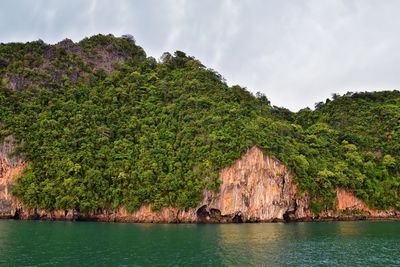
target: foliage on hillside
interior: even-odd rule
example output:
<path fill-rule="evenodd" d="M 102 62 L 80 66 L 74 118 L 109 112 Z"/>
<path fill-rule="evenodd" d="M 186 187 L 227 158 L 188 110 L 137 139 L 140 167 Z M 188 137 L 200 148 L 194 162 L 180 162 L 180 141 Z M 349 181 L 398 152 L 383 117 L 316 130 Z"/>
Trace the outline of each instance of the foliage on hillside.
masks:
<path fill-rule="evenodd" d="M 400 207 L 399 197 L 400 185 L 400 96 L 400 91 L 386 91 L 380 92 L 348 93 L 342 96 L 334 94 L 332 101 L 328 100 L 324 103 L 317 103 L 315 112 L 311 112 L 305 109 L 296 114 L 296 122 L 303 126 L 307 131 L 318 125 L 325 125 L 333 132 L 335 137 L 329 141 L 334 141 L 336 150 L 330 150 L 334 158 L 333 165 L 328 168 L 331 179 L 337 181 L 339 186 L 350 188 L 371 207 L 377 208 Z"/>
<path fill-rule="evenodd" d="M 123 205 L 132 211 L 144 203 L 152 203 L 156 209 L 163 206 L 194 207 L 201 199 L 203 189 L 219 190 L 218 172 L 231 164 L 253 145 L 257 145 L 286 164 L 294 173 L 300 189 L 309 192 L 314 211 L 333 208 L 335 204 L 335 187 L 351 188 L 373 208 L 400 207 L 400 172 L 399 143 L 400 92 L 365 93 L 342 96 L 324 104 L 320 103 L 315 111 L 305 109 L 295 114 L 283 108 L 271 107 L 267 98 L 261 94 L 253 95 L 240 86 L 228 87 L 219 74 L 205 67 L 197 60 L 179 51 L 172 55 L 165 53 L 160 62 L 146 55 L 131 39 L 98 35 L 75 44 L 71 42 L 51 46 L 39 41 L 25 44 L 0 44 L 0 74 L 2 81 L 0 88 L 0 138 L 11 134 L 21 141 L 18 153 L 22 153 L 30 164 L 14 188 L 14 192 L 26 205 L 50 210 L 72 208 L 85 212 L 101 209 L 115 209 Z M 104 64 L 104 59 L 113 59 L 113 64 Z M 56 54 L 48 54 L 55 46 Z"/>

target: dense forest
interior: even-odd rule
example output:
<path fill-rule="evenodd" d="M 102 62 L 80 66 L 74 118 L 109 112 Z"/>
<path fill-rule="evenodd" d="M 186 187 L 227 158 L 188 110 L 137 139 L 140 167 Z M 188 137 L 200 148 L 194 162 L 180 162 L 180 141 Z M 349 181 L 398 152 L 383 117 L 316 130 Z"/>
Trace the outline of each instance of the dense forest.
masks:
<path fill-rule="evenodd" d="M 151 203 L 156 210 L 163 206 L 194 207 L 200 202 L 204 188 L 217 191 L 219 187 L 219 170 L 230 165 L 249 148 L 256 145 L 282 162 L 292 170 L 300 190 L 309 192 L 313 212 L 335 208 L 335 187 L 344 187 L 352 190 L 372 208 L 400 208 L 400 91 L 348 93 L 342 96 L 334 94 L 331 99 L 316 104 L 314 110 L 307 108 L 295 113 L 283 108 L 272 106 L 265 95 L 258 93 L 254 95 L 241 86 L 228 86 L 221 75 L 205 66 L 195 58 L 178 51 L 173 54 L 166 53 L 158 60 L 147 56 L 142 48 L 136 45 L 132 36 L 115 37 L 111 35 L 97 35 L 75 43 L 65 40 L 55 45 L 48 45 L 42 41 L 0 44 L 0 139 L 12 135 L 17 141 L 16 153 L 22 155 L 29 163 L 12 192 L 29 207 L 36 207 L 49 210 L 75 208 L 87 213 L 99 208 L 115 209 L 123 205 L 132 212 L 145 203 Z"/>

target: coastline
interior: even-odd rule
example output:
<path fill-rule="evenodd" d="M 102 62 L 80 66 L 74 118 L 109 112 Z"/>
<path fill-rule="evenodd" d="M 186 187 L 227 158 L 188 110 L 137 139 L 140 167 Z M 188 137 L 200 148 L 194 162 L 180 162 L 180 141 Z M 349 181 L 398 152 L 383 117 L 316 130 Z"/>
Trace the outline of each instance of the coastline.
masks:
<path fill-rule="evenodd" d="M 319 216 L 302 218 L 287 220 L 277 218 L 268 220 L 251 220 L 243 221 L 233 220 L 233 217 L 227 217 L 217 220 L 213 219 L 203 220 L 199 219 L 195 220 L 180 220 L 176 219 L 166 220 L 155 220 L 137 219 L 130 216 L 124 216 L 102 215 L 98 216 L 92 215 L 54 216 L 54 214 L 49 216 L 41 216 L 37 214 L 21 217 L 9 215 L 0 215 L 0 220 L 31 221 L 56 221 L 79 222 L 93 222 L 116 223 L 129 223 L 136 224 L 134 223 L 155 224 L 241 224 L 264 223 L 297 223 L 301 222 L 314 223 L 325 222 L 348 221 L 400 221 L 400 214 L 393 215 L 384 217 L 382 216 L 356 215 L 349 215 L 331 216 L 321 217 Z"/>
<path fill-rule="evenodd" d="M 164 207 L 157 211 L 153 210 L 152 205 L 143 205 L 137 211 L 130 213 L 122 206 L 115 210 L 105 209 L 98 209 L 88 213 L 84 213 L 77 209 L 57 210 L 49 211 L 36 208 L 30 209 L 10 193 L 15 182 L 15 178 L 19 176 L 27 164 L 22 160 L 3 157 L 2 165 L 3 172 L 0 181 L 0 219 L 7 219 L 61 221 L 87 221 L 110 222 L 143 223 L 242 223 L 307 222 L 350 221 L 400 221 L 400 212 L 394 209 L 382 210 L 375 210 L 370 208 L 352 192 L 343 188 L 336 188 L 336 208 L 332 210 L 325 210 L 316 215 L 310 209 L 310 199 L 307 192 L 298 192 L 296 184 L 293 180 L 293 174 L 278 160 L 265 154 L 259 147 L 255 146 L 250 149 L 230 167 L 223 169 L 220 174 L 221 184 L 219 192 L 203 190 L 203 199 L 197 207 L 184 209 L 173 207 Z M 6 155 L 12 150 L 9 142 L 1 155 Z"/>

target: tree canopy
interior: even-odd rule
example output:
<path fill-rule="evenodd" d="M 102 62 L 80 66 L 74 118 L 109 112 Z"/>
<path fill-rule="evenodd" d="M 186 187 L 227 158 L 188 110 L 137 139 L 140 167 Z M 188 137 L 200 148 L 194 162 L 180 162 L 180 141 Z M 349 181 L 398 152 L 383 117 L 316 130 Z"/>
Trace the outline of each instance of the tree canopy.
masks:
<path fill-rule="evenodd" d="M 180 51 L 164 54 L 159 62 L 145 54 L 142 48 L 136 45 L 133 36 L 117 37 L 98 35 L 76 43 L 65 41 L 52 46 L 39 41 L 24 44 L 18 43 L 0 45 L 0 138 L 12 135 L 20 142 L 16 153 L 22 154 L 29 163 L 12 192 L 28 206 L 50 210 L 74 208 L 86 213 L 98 209 L 116 209 L 122 205 L 132 212 L 143 204 L 150 203 L 157 209 L 164 206 L 191 207 L 198 205 L 204 189 L 219 191 L 219 170 L 230 165 L 252 146 L 257 144 L 266 153 L 277 158 L 292 170 L 300 190 L 309 192 L 314 213 L 335 207 L 335 188 L 340 187 L 351 189 L 372 208 L 400 208 L 400 91 L 352 93 L 341 96 L 335 94 L 332 100 L 318 103 L 315 110 L 304 109 L 294 113 L 284 108 L 272 106 L 266 96 L 260 93 L 254 95 L 241 86 L 228 86 L 221 75 L 203 65 L 197 60 Z"/>

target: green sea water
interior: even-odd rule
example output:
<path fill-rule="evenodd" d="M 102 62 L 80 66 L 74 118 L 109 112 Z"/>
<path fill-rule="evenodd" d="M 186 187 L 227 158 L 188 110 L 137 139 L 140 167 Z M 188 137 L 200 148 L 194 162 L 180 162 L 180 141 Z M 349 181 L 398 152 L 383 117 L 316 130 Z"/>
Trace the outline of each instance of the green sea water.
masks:
<path fill-rule="evenodd" d="M 0 225 L 0 266 L 7 266 L 400 266 L 400 222 L 351 222 L 305 223 L 235 224 L 129 224 L 82 222 L 54 222 L 1 220 Z"/>

